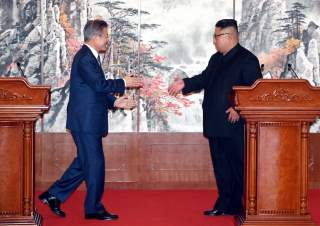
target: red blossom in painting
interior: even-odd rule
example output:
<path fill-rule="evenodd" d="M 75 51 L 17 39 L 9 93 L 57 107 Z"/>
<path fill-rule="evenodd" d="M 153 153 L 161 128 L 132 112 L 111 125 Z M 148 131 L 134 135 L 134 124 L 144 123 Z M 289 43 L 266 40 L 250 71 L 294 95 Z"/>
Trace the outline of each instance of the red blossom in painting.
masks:
<path fill-rule="evenodd" d="M 158 63 L 160 63 L 164 61 L 165 59 L 166 61 L 166 57 L 162 56 L 156 54 L 156 55 L 153 56 L 153 60 Z"/>
<path fill-rule="evenodd" d="M 169 95 L 167 90 L 168 88 L 166 83 L 165 83 L 160 75 L 158 75 L 151 78 L 146 78 L 144 86 L 141 90 L 140 94 L 145 100 L 145 101 L 149 103 L 154 110 L 159 113 L 173 113 L 177 115 L 183 115 L 181 110 L 185 107 L 189 107 L 194 103 L 187 98 L 180 94 L 176 98 Z"/>

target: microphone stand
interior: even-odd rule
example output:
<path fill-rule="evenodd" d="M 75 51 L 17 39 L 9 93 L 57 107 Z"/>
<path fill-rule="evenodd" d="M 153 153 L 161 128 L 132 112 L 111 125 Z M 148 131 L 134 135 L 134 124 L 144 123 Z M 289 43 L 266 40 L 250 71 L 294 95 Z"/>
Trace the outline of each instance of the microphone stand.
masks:
<path fill-rule="evenodd" d="M 25 74 L 24 73 L 24 72 L 21 67 L 21 63 L 17 61 L 16 64 L 21 76 L 21 77 L 26 78 Z"/>
<path fill-rule="evenodd" d="M 293 76 L 294 74 L 293 78 L 298 79 L 299 79 L 299 77 L 296 73 L 292 67 L 292 65 L 290 64 L 288 64 L 288 69 L 291 73 L 292 71 Z"/>

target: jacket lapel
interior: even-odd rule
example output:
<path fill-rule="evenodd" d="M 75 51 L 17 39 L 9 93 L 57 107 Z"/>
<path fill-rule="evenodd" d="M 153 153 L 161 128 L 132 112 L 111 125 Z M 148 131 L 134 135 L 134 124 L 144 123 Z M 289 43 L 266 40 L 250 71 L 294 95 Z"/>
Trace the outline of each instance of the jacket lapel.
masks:
<path fill-rule="evenodd" d="M 94 63 L 95 61 L 95 65 L 98 69 L 99 67 L 100 72 L 102 73 L 103 77 L 105 77 L 104 74 L 104 72 L 102 68 L 98 62 L 98 61 L 95 57 L 90 49 L 85 45 L 82 46 L 82 47 L 86 52 L 88 54 L 95 60 Z"/>

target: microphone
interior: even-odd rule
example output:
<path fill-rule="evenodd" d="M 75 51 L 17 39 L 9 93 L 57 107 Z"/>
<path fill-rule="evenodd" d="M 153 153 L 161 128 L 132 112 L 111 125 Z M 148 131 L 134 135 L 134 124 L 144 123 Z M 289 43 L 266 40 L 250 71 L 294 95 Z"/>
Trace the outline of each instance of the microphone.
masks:
<path fill-rule="evenodd" d="M 264 66 L 266 65 L 262 64 L 260 66 L 261 74 L 264 70 Z"/>
<path fill-rule="evenodd" d="M 292 64 L 289 63 L 288 66 L 288 71 L 292 72 L 293 76 L 293 78 L 298 79 L 299 79 L 299 78 L 295 71 L 292 67 Z"/>
<path fill-rule="evenodd" d="M 22 77 L 26 78 L 25 74 L 24 73 L 24 72 L 21 67 L 21 63 L 17 61 L 16 64 L 21 76 Z"/>

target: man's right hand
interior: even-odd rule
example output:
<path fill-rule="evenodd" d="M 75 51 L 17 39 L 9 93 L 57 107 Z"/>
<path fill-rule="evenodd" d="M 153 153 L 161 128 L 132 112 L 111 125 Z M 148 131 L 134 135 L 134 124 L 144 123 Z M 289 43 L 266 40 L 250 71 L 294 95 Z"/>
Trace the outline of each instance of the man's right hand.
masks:
<path fill-rule="evenodd" d="M 143 81 L 142 77 L 138 76 L 128 75 L 124 77 L 125 83 L 127 88 L 139 88 L 143 87 Z"/>
<path fill-rule="evenodd" d="M 168 91 L 170 95 L 175 96 L 181 92 L 185 85 L 184 81 L 180 78 L 176 78 L 174 82 L 169 86 Z"/>
<path fill-rule="evenodd" d="M 114 107 L 128 110 L 131 110 L 137 106 L 137 102 L 134 99 L 127 96 L 124 96 L 117 98 L 114 104 Z"/>

